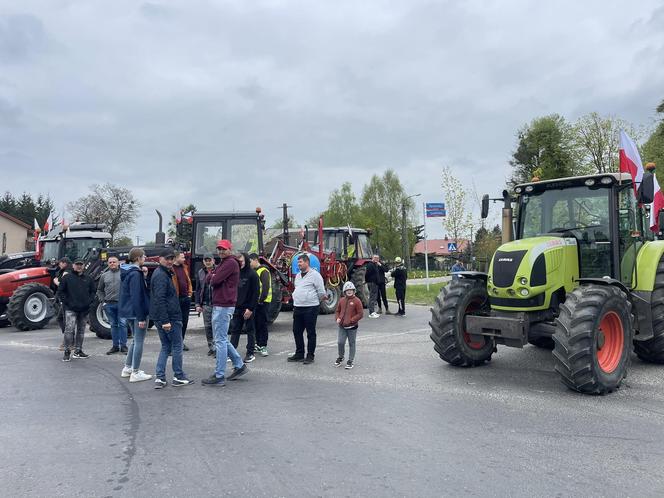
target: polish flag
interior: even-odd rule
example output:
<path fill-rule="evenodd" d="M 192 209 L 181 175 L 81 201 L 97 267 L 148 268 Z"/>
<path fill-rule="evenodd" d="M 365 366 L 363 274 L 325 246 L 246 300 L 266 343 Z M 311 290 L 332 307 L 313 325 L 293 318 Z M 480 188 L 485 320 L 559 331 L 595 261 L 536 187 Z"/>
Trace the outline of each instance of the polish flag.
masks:
<path fill-rule="evenodd" d="M 182 210 L 178 209 L 176 213 L 175 218 L 176 224 L 180 224 L 182 221 Z"/>
<path fill-rule="evenodd" d="M 620 130 L 619 170 L 630 174 L 633 178 L 635 192 L 636 194 L 637 186 L 641 181 L 643 176 L 644 170 L 638 149 L 633 140 L 622 130 Z M 654 179 L 654 201 L 651 207 L 651 231 L 658 231 L 657 227 L 659 210 L 664 208 L 664 195 L 661 191 L 656 176 Z M 652 165 L 654 170 L 654 163 L 649 163 L 648 166 Z"/>
<path fill-rule="evenodd" d="M 44 225 L 44 226 L 43 230 L 45 234 L 52 228 L 53 222 L 52 217 L 52 213 L 49 213 L 49 215 Z"/>
<path fill-rule="evenodd" d="M 36 219 L 37 218 L 34 218 L 34 222 L 33 227 L 35 233 L 40 233 L 38 232 L 42 230 L 41 229 Z"/>
<path fill-rule="evenodd" d="M 189 224 L 193 224 L 193 211 L 189 211 L 191 212 L 185 213 L 182 216 L 182 218 Z"/>

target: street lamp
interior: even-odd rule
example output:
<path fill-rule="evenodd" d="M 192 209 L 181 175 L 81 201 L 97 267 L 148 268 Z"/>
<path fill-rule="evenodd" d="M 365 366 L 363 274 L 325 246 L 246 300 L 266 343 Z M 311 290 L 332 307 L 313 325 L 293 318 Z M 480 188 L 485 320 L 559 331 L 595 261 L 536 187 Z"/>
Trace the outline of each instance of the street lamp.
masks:
<path fill-rule="evenodd" d="M 404 262 L 406 265 L 407 271 L 411 269 L 410 253 L 409 248 L 408 240 L 407 227 L 406 206 L 409 199 L 420 196 L 422 194 L 418 193 L 402 198 L 401 206 L 402 212 L 402 249 Z"/>

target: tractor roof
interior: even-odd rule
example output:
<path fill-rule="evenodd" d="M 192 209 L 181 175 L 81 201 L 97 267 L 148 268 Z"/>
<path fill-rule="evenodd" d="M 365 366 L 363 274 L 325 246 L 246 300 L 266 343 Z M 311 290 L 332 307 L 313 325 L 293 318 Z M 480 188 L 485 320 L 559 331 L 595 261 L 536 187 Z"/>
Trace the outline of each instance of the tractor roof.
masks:
<path fill-rule="evenodd" d="M 345 226 L 347 227 L 324 227 L 323 231 L 326 232 L 347 232 L 349 231 L 349 227 Z M 365 229 L 357 228 L 351 227 L 350 230 L 354 233 L 365 234 L 369 232 Z"/>
<path fill-rule="evenodd" d="M 233 211 L 223 212 L 201 211 L 197 211 L 192 214 L 194 219 L 200 220 L 205 219 L 231 219 L 242 218 L 244 219 L 249 218 L 256 219 L 257 215 L 256 211 Z"/>
<path fill-rule="evenodd" d="M 105 225 L 87 224 L 76 222 L 69 226 L 67 231 L 63 231 L 62 225 L 58 225 L 51 230 L 45 235 L 39 238 L 42 241 L 47 241 L 58 240 L 62 238 L 75 239 L 75 238 L 110 239 L 112 238 L 111 234 L 105 231 Z"/>
<path fill-rule="evenodd" d="M 603 178 L 611 178 L 612 183 L 626 184 L 632 181 L 631 175 L 629 173 L 617 172 L 611 172 L 609 173 L 571 177 L 562 178 L 547 180 L 519 184 L 515 186 L 515 191 L 519 193 L 529 186 L 533 186 L 537 190 L 544 190 L 548 188 L 561 188 L 584 185 L 587 180 L 593 179 L 600 183 Z"/>

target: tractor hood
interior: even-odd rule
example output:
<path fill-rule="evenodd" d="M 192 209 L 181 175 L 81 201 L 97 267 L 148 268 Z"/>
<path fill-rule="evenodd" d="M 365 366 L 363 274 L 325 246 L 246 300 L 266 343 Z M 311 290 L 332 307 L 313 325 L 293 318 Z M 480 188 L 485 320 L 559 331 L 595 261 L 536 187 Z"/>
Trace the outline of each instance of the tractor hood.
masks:
<path fill-rule="evenodd" d="M 552 236 L 542 236 L 508 242 L 500 246 L 494 255 L 489 269 L 488 288 L 492 308 L 514 311 L 519 310 L 540 310 L 549 308 L 552 294 L 560 289 L 571 290 L 574 282 L 579 277 L 577 239 Z"/>
<path fill-rule="evenodd" d="M 43 283 L 46 285 L 50 285 L 50 275 L 48 269 L 44 267 L 33 267 L 0 274 L 0 297 L 10 297 L 18 286 L 28 283 L 36 282 Z"/>

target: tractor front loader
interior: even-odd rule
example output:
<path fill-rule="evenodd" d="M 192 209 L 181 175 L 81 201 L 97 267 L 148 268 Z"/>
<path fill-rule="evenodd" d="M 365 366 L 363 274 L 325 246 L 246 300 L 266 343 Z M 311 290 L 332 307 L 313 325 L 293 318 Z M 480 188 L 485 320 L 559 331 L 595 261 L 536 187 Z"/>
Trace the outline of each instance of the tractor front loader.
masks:
<path fill-rule="evenodd" d="M 430 323 L 434 348 L 443 360 L 455 366 L 477 366 L 489 361 L 499 345 L 522 348 L 529 343 L 553 350 L 555 368 L 564 384 L 578 392 L 604 394 L 617 389 L 627 374 L 632 350 L 644 361 L 664 364 L 664 241 L 655 240 L 650 224 L 649 204 L 653 199 L 653 172 L 645 172 L 637 191 L 629 173 L 615 173 L 533 182 L 515 187 L 515 197 L 504 191 L 503 242 L 493 256 L 488 273 L 462 272 L 459 279 L 444 288 L 436 299 Z M 482 217 L 488 216 L 489 197 L 483 196 Z M 511 215 L 514 202 L 518 209 L 516 218 Z"/>

